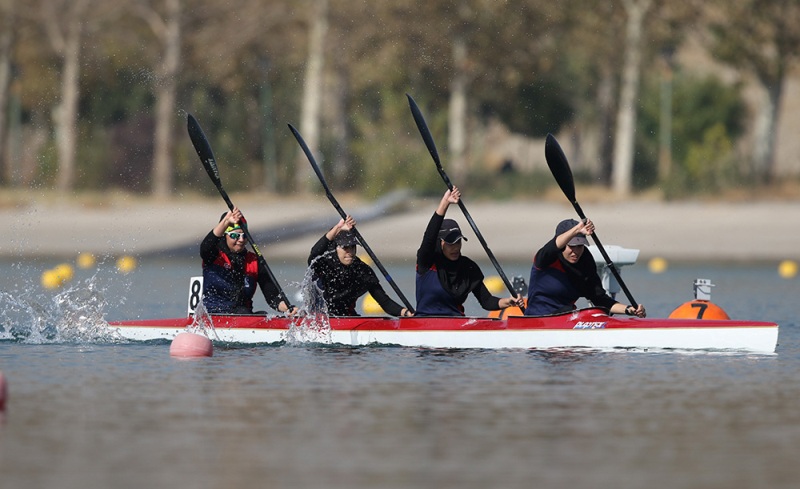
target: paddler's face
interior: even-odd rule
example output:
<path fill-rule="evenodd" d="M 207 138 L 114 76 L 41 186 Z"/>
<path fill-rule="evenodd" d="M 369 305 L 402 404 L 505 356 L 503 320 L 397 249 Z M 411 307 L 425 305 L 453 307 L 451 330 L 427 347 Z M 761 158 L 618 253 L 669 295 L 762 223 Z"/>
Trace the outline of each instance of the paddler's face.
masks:
<path fill-rule="evenodd" d="M 443 255 L 448 259 L 452 261 L 458 260 L 461 255 L 462 240 L 459 240 L 455 243 L 451 244 L 441 240 L 441 244 Z"/>
<path fill-rule="evenodd" d="M 575 245 L 573 246 L 567 245 L 563 253 L 563 257 L 570 263 L 577 263 L 583 253 L 584 253 L 585 247 L 584 245 Z"/>
<path fill-rule="evenodd" d="M 352 264 L 355 256 L 356 256 L 356 245 L 351 245 L 349 246 L 337 246 L 336 248 L 338 257 L 340 261 L 343 265 L 348 266 Z"/>
<path fill-rule="evenodd" d="M 246 241 L 244 233 L 239 229 L 226 233 L 226 242 L 229 249 L 235 253 L 239 253 L 245 249 Z"/>

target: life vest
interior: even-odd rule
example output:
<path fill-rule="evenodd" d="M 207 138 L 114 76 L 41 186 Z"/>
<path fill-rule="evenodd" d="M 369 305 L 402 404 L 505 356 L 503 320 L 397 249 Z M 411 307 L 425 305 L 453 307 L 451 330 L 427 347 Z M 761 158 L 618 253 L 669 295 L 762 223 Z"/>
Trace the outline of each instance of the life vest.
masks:
<path fill-rule="evenodd" d="M 529 283 L 529 290 L 525 315 L 537 316 L 550 314 L 572 308 L 580 297 L 580 293 L 572 283 L 560 260 L 556 260 L 548 266 L 540 269 L 532 265 Z"/>
<path fill-rule="evenodd" d="M 258 285 L 258 263 L 256 255 L 250 251 L 246 252 L 244 260 L 244 270 L 235 270 L 228 254 L 221 251 L 213 263 L 203 263 L 203 302 L 207 311 L 211 313 L 232 313 L 242 306 L 252 312 L 254 294 Z"/>
<path fill-rule="evenodd" d="M 416 315 L 421 316 L 465 316 L 463 304 L 459 304 L 451 294 L 442 287 L 435 264 L 423 274 L 417 273 L 416 280 Z"/>

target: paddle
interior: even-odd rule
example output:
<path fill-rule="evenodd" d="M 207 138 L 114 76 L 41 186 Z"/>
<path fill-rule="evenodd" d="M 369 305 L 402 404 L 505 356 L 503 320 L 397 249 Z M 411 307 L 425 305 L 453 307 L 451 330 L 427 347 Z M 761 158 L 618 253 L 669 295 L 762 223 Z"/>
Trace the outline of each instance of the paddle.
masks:
<path fill-rule="evenodd" d="M 449 189 L 453 190 L 453 185 L 443 168 L 432 136 L 421 112 L 414 100 L 409 94 L 406 93 L 412 114 L 419 131 L 436 165 L 440 175 Z M 503 271 L 468 211 L 462 199 L 459 199 L 458 204 L 468 222 L 475 233 L 505 285 L 513 297 L 517 297 L 518 293 L 514 288 Z"/>
<path fill-rule="evenodd" d="M 548 134 L 546 138 L 545 147 L 545 154 L 547 163 L 555 179 L 565 195 L 572 205 L 581 219 L 586 219 L 585 215 L 576 199 L 574 181 L 573 176 L 566 157 L 558 142 L 552 134 Z M 633 307 L 637 309 L 638 305 L 632 295 L 623 281 L 620 274 L 602 245 L 595 231 L 591 236 L 609 268 Z"/>
<path fill-rule="evenodd" d="M 217 164 L 212 149 L 197 120 L 190 114 L 188 114 L 188 132 L 193 145 L 206 171 L 218 190 L 230 210 L 234 210 L 234 205 L 222 185 Z M 257 256 L 259 264 L 267 273 L 270 279 L 278 290 L 280 299 L 287 305 L 289 312 L 294 308 L 281 288 L 263 256 L 259 250 L 247 227 L 242 227 L 246 238 Z"/>
<path fill-rule="evenodd" d="M 340 205 L 332 193 L 310 149 L 296 128 L 289 124 L 289 128 L 301 147 L 323 187 L 329 200 L 339 214 L 343 219 L 347 219 L 347 214 Z M 369 255 L 373 261 L 378 267 L 387 281 L 405 305 L 407 310 L 414 314 L 414 310 L 410 303 L 401 291 L 363 237 L 357 229 L 353 227 L 352 231 L 359 242 Z"/>

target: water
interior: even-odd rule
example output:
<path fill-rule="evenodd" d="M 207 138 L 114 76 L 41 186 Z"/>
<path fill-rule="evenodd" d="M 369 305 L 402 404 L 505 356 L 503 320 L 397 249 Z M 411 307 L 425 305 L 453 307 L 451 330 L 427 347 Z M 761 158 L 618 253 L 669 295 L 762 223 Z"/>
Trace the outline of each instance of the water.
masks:
<path fill-rule="evenodd" d="M 189 276 L 198 264 L 179 261 L 143 262 L 135 272 L 123 276 L 104 264 L 92 272 L 78 271 L 73 292 L 41 290 L 37 275 L 52 264 L 0 265 L 4 279 L 0 287 L 4 327 L 17 320 L 17 331 L 45 333 L 0 341 L 0 366 L 10 386 L 5 421 L 0 427 L 0 485 L 3 489 L 188 487 L 197 488 L 566 488 L 795 488 L 800 478 L 800 409 L 800 340 L 796 312 L 800 280 L 781 280 L 773 267 L 674 267 L 660 275 L 651 275 L 641 266 L 623 272 L 635 299 L 646 304 L 651 316 L 666 316 L 674 307 L 691 298 L 694 278 L 713 279 L 712 299 L 733 317 L 777 321 L 781 326 L 777 355 L 682 353 L 508 351 L 321 346 L 217 347 L 212 358 L 181 360 L 170 358 L 168 343 L 120 343 L 97 329 L 97 317 L 111 319 L 183 316 L 186 310 Z M 413 299 L 413 269 L 405 264 L 385 264 L 403 291 Z M 274 271 L 290 295 L 303 275 L 301 265 L 273 266 Z M 528 274 L 525 263 L 506 267 L 508 275 Z M 23 309 L 37 317 L 24 319 Z M 479 313 L 473 301 L 467 310 Z"/>

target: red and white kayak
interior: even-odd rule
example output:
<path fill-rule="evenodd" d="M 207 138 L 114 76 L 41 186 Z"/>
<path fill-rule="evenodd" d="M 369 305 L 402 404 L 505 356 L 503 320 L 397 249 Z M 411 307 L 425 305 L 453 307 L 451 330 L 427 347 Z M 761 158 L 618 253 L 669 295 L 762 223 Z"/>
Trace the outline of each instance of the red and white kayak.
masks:
<path fill-rule="evenodd" d="M 392 345 L 437 348 L 509 348 L 542 349 L 561 348 L 735 351 L 761 353 L 774 353 L 777 345 L 778 327 L 776 323 L 759 321 L 641 318 L 612 316 L 598 308 L 586 308 L 565 314 L 541 317 L 509 317 L 505 319 L 474 317 L 425 317 L 403 318 L 379 317 L 324 317 L 320 326 L 318 317 L 313 325 L 310 318 L 269 317 L 246 315 L 211 315 L 213 329 L 210 338 L 219 342 L 253 344 L 267 344 L 284 342 L 303 336 L 304 329 L 313 330 L 317 342 L 355 346 L 368 345 Z M 172 339 L 192 326 L 195 319 L 190 316 L 184 318 L 118 321 L 108 323 L 123 337 L 132 340 Z"/>

